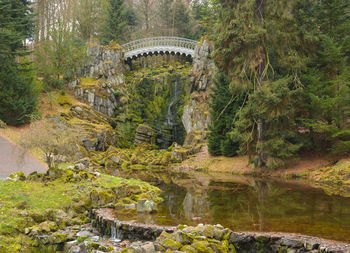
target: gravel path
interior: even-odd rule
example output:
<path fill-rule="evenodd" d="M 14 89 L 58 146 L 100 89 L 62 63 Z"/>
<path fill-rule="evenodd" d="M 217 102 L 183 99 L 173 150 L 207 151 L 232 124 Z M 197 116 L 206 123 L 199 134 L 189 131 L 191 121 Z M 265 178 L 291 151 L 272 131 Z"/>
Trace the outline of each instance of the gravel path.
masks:
<path fill-rule="evenodd" d="M 6 178 L 9 174 L 18 172 L 22 171 L 27 175 L 33 171 L 44 172 L 47 170 L 47 166 L 27 153 L 24 153 L 22 149 L 4 137 L 0 136 L 0 178 Z"/>

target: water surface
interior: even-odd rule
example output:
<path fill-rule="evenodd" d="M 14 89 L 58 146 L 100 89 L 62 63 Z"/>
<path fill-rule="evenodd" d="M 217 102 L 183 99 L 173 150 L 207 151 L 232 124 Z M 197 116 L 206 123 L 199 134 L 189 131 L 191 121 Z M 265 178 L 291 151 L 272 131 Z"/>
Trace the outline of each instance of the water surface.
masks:
<path fill-rule="evenodd" d="M 187 180 L 162 186 L 164 191 L 163 196 L 165 200 L 159 207 L 159 213 L 151 215 L 136 215 L 136 213 L 125 215 L 118 214 L 119 219 L 136 219 L 140 222 L 163 225 L 174 225 L 183 224 L 194 225 L 200 223 L 221 224 L 236 231 L 274 231 L 298 233 L 343 241 L 350 242 L 350 198 L 338 196 L 329 196 L 321 189 L 312 187 L 300 182 L 261 180 L 245 177 L 234 177 L 230 175 L 221 175 L 212 177 L 206 177 L 195 180 Z"/>

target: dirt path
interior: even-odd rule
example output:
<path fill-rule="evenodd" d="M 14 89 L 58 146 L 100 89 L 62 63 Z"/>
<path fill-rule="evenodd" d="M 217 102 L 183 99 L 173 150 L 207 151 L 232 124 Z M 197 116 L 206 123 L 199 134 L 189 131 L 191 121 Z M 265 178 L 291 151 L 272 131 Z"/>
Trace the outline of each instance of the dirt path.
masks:
<path fill-rule="evenodd" d="M 183 161 L 179 167 L 183 169 L 203 168 L 208 170 L 208 172 L 221 172 L 237 174 L 249 174 L 260 173 L 263 171 L 258 168 L 255 169 L 250 166 L 249 167 L 248 156 L 227 157 L 221 156 L 213 156 L 209 154 L 207 146 L 204 146 L 201 152 L 188 159 Z M 297 160 L 293 160 L 287 161 L 286 165 L 277 169 L 265 171 L 264 173 L 267 173 L 271 176 L 282 177 L 288 174 L 296 174 L 314 170 L 319 169 L 325 167 L 333 161 L 323 154 L 306 154 L 302 156 Z"/>
<path fill-rule="evenodd" d="M 2 136 L 0 136 L 0 178 L 6 178 L 9 174 L 18 172 L 22 171 L 27 175 L 32 172 L 35 171 L 41 172 L 45 172 L 47 168 L 45 164 L 44 164 L 27 153 L 24 153 L 22 149 L 15 144 L 10 141 Z"/>

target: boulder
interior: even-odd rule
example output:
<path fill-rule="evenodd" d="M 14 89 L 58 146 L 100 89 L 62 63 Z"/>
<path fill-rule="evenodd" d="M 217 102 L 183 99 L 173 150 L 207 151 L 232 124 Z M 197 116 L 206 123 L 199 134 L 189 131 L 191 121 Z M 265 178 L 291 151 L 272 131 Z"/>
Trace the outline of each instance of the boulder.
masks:
<path fill-rule="evenodd" d="M 153 243 L 152 242 L 148 242 L 150 243 L 147 243 L 142 246 L 141 247 L 141 252 L 144 253 L 155 253 L 155 247 Z"/>
<path fill-rule="evenodd" d="M 137 205 L 137 212 L 142 213 L 148 213 L 157 212 L 157 208 L 156 204 L 152 201 L 145 199 L 139 199 Z"/>
<path fill-rule="evenodd" d="M 9 181 L 17 182 L 18 181 L 25 181 L 26 179 L 26 178 L 23 172 L 17 172 L 19 173 L 14 173 L 9 175 L 6 180 Z"/>
<path fill-rule="evenodd" d="M 138 144 L 155 144 L 155 141 L 157 133 L 150 127 L 147 125 L 141 124 L 137 127 L 135 137 L 135 143 Z"/>
<path fill-rule="evenodd" d="M 5 129 L 7 128 L 7 124 L 1 120 L 0 121 L 0 128 Z"/>

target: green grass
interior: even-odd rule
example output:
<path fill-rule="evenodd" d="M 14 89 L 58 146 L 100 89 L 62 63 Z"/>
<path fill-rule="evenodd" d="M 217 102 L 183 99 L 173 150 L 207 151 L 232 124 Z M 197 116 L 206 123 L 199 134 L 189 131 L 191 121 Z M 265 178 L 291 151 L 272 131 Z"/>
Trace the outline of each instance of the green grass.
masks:
<path fill-rule="evenodd" d="M 103 174 L 95 180 L 84 180 L 77 182 L 66 182 L 62 179 L 46 182 L 21 181 L 15 182 L 0 180 L 0 253 L 5 252 L 30 252 L 31 244 L 33 244 L 32 239 L 24 235 L 25 228 L 35 225 L 35 223 L 31 217 L 32 213 L 45 216 L 48 212 L 68 208 L 84 198 L 89 196 L 90 192 L 95 189 L 106 189 L 123 185 L 131 188 L 136 185 L 141 187 L 143 193 L 139 195 L 141 197 L 145 194 L 151 194 L 146 196 L 158 197 L 159 189 L 144 182 L 133 179 L 128 180 L 121 178 Z"/>

